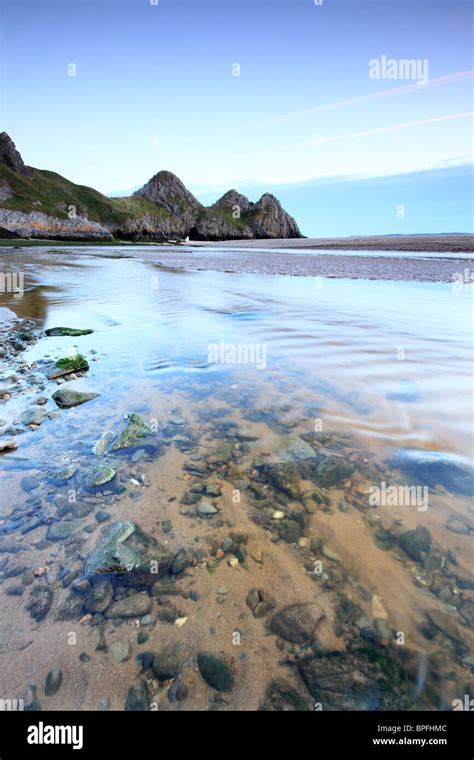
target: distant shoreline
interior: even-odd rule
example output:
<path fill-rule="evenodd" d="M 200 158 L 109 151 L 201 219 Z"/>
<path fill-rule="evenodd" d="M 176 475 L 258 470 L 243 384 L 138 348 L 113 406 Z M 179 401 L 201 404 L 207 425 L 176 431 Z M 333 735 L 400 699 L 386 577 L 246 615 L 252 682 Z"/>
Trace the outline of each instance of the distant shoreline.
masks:
<path fill-rule="evenodd" d="M 466 252 L 474 252 L 474 234 L 460 233 L 442 234 L 357 236 L 334 238 L 312 238 L 290 239 L 214 241 L 210 242 L 190 241 L 189 245 L 196 247 L 202 246 L 240 248 L 264 248 L 314 250 L 368 250 L 459 253 Z"/>
<path fill-rule="evenodd" d="M 119 246 L 156 248 L 166 246 L 199 248 L 204 247 L 223 247 L 233 249 L 245 248 L 254 249 L 342 250 L 348 251 L 365 250 L 454 253 L 453 254 L 474 252 L 474 234 L 464 233 L 448 233 L 444 234 L 386 235 L 313 238 L 271 239 L 243 239 L 212 241 L 198 241 L 192 240 L 187 243 L 132 242 L 119 240 L 109 241 L 78 241 L 80 240 L 0 238 L 0 248 L 48 246 L 81 247 L 108 247 Z"/>

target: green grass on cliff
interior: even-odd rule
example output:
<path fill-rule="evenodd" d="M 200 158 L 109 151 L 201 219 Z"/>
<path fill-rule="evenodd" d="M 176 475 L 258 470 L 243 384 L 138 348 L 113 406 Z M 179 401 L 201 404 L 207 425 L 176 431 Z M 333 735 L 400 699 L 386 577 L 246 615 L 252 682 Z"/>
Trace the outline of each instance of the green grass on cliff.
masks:
<path fill-rule="evenodd" d="M 167 211 L 158 207 L 148 199 L 135 196 L 127 198 L 108 198 L 92 188 L 72 183 L 55 172 L 30 168 L 31 176 L 25 177 L 0 164 L 0 185 L 7 183 L 13 192 L 12 197 L 0 202 L 0 207 L 25 212 L 37 211 L 59 218 L 68 218 L 68 208 L 72 205 L 76 207 L 76 213 L 97 222 L 120 224 L 131 218 L 150 216 L 156 218 L 163 218 L 169 216 Z"/>

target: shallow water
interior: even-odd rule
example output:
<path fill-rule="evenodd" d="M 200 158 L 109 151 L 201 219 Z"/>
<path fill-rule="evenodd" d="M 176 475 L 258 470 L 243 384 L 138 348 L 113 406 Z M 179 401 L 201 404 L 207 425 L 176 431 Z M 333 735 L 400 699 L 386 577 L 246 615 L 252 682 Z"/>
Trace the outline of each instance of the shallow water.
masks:
<path fill-rule="evenodd" d="M 399 504 L 368 511 L 338 509 L 343 492 L 364 494 L 377 481 L 363 471 L 363 461 L 376 465 L 380 480 L 424 486 L 391 469 L 390 461 L 403 448 L 445 452 L 461 465 L 474 465 L 470 404 L 472 357 L 472 293 L 454 290 L 451 283 L 287 276 L 170 269 L 147 260 L 92 254 L 83 249 L 79 252 L 3 252 L 3 266 L 10 260 L 26 276 L 23 298 L 0 293 L 0 304 L 22 319 L 35 319 L 38 331 L 61 325 L 94 329 L 93 334 L 76 338 L 43 338 L 21 353 L 21 360 L 41 371 L 45 363 L 80 351 L 91 364 L 87 375 L 71 382 L 73 388 L 100 394 L 98 398 L 72 410 L 59 410 L 51 399 L 44 408 L 55 415 L 36 429 L 17 436 L 18 450 L 0 458 L 1 510 L 7 515 L 39 494 L 36 508 L 57 507 L 55 496 L 67 493 L 68 485 L 48 485 L 44 472 L 71 462 L 84 472 L 94 463 L 93 445 L 103 431 L 122 429 L 125 414 L 138 411 L 167 441 L 157 457 L 148 451 L 136 465 L 126 457 L 104 457 L 116 468 L 124 491 L 115 502 L 114 488 L 91 496 L 94 504 L 113 513 L 112 519 L 132 519 L 176 550 L 188 542 L 205 543 L 213 531 L 204 520 L 188 516 L 178 503 L 188 485 L 185 467 L 190 455 L 203 456 L 225 435 L 220 419 L 251 431 L 251 436 L 231 439 L 247 441 L 235 466 L 239 469 L 209 473 L 223 485 L 222 510 L 227 523 L 214 529 L 219 537 L 232 526 L 268 543 L 269 564 L 251 566 L 250 578 L 223 562 L 216 575 L 195 568 L 193 580 L 207 604 L 183 602 L 183 628 L 156 623 L 148 643 L 179 638 L 191 658 L 197 639 L 202 647 L 224 651 L 233 659 L 239 685 L 227 705 L 239 709 L 256 709 L 268 679 L 279 676 L 281 652 L 269 644 L 259 621 L 250 617 L 251 632 L 244 651 L 234 655 L 230 634 L 249 610 L 244 597 L 259 577 L 276 601 L 276 607 L 317 597 L 327 614 L 319 639 L 329 648 L 342 649 L 347 641 L 334 630 L 335 593 L 349 584 L 349 595 L 370 618 L 374 595 L 381 598 L 393 631 L 405 631 L 417 653 L 443 652 L 452 666 L 439 677 L 449 701 L 451 687 L 469 676 L 446 642 L 424 637 L 420 631 L 425 611 L 433 607 L 453 612 L 453 596 L 441 599 L 414 578 L 413 563 L 396 547 L 383 552 L 372 537 L 381 520 L 398 521 L 394 534 L 422 525 L 444 552 L 456 551 L 462 568 L 472 567 L 468 532 L 446 530 L 448 519 L 473 519 L 466 494 L 450 493 L 440 480 L 425 511 Z M 309 548 L 271 539 L 272 532 L 248 520 L 252 505 L 246 496 L 240 510 L 231 509 L 233 479 L 251 475 L 255 455 L 273 451 L 288 433 L 320 439 L 324 448 L 348 434 L 343 456 L 360 456 L 358 476 L 330 486 L 331 507 L 307 516 L 304 536 L 322 536 L 350 577 L 320 585 L 305 581 Z M 95 632 L 87 620 L 79 627 L 81 644 L 75 649 L 62 642 L 71 623 L 56 622 L 52 613 L 34 625 L 24 609 L 28 589 L 19 596 L 6 596 L 0 588 L 3 622 L 0 629 L 0 651 L 8 655 L 2 687 L 4 697 L 19 695 L 29 682 L 39 687 L 50 667 L 60 666 L 66 676 L 57 697 L 39 699 L 46 708 L 92 708 L 106 695 L 113 709 L 121 709 L 128 689 L 137 677 L 135 630 L 128 620 L 106 635 L 133 641 L 131 658 L 119 664 L 109 655 L 95 652 Z M 38 552 L 35 544 L 44 537 L 44 527 L 19 539 L 27 549 L 3 567 L 6 574 L 19 558 L 29 568 L 47 565 L 49 584 L 60 587 L 61 568 L 78 564 L 88 554 L 99 529 L 91 513 L 87 518 L 94 528 L 79 546 L 55 542 Z M 0 407 L 0 416 L 8 426 L 18 421 L 29 400 L 39 395 L 51 396 L 57 385 L 49 382 L 44 389 L 15 394 Z M 195 685 L 179 709 L 207 709 L 209 694 Z M 42 474 L 44 485 L 28 494 L 20 483 L 25 473 Z M 218 585 L 229 587 L 223 602 L 214 603 Z M 166 518 L 173 521 L 173 531 L 165 536 L 161 525 Z M 172 437 L 181 431 L 192 440 L 182 442 Z M 91 662 L 78 661 L 79 652 L 89 653 Z M 65 591 L 54 592 L 60 609 Z M 93 673 L 100 657 L 101 682 Z M 168 701 L 163 709 L 174 709 L 176 703 Z"/>

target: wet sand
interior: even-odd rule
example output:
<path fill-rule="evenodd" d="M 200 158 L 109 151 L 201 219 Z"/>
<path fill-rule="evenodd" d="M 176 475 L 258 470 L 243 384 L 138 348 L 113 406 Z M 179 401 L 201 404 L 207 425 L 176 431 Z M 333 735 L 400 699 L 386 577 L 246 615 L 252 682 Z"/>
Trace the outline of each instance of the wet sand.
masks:
<path fill-rule="evenodd" d="M 282 249 L 331 249 L 356 251 L 361 250 L 389 251 L 432 252 L 458 253 L 474 251 L 474 234 L 456 234 L 434 235 L 428 234 L 426 235 L 391 235 L 369 236 L 353 236 L 338 238 L 316 238 L 282 239 L 206 242 L 192 242 L 192 246 L 214 246 L 236 248 Z"/>

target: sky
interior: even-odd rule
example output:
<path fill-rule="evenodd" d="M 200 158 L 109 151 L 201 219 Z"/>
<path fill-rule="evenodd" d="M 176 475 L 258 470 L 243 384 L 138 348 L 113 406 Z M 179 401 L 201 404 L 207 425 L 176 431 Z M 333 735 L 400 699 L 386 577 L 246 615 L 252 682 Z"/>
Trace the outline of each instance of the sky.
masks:
<path fill-rule="evenodd" d="M 162 168 L 176 173 L 202 202 L 211 203 L 233 186 L 255 201 L 265 191 L 276 193 L 307 235 L 472 231 L 472 68 L 473 3 L 468 0 L 252 0 L 1 0 L 1 128 L 10 134 L 28 165 L 45 168 L 111 195 L 129 194 Z"/>

